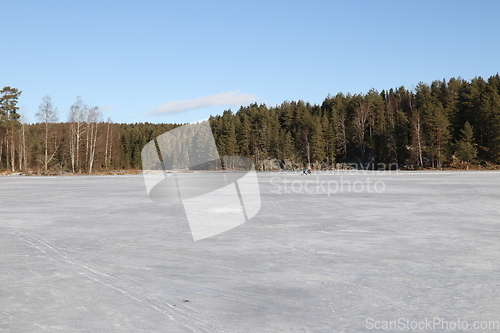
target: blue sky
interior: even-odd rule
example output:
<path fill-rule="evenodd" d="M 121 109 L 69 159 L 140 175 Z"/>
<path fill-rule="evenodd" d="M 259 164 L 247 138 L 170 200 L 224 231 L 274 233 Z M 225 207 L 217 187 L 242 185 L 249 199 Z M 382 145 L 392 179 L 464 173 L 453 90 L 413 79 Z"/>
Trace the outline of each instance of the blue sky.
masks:
<path fill-rule="evenodd" d="M 327 95 L 339 92 L 363 93 L 374 87 L 378 91 L 402 86 L 412 88 L 416 83 L 460 76 L 468 80 L 476 76 L 488 77 L 500 72 L 500 33 L 498 27 L 500 1 L 249 1 L 88 1 L 64 0 L 52 1 L 0 0 L 0 86 L 13 86 L 23 91 L 18 105 L 24 110 L 30 122 L 36 121 L 34 115 L 45 95 L 50 95 L 62 121 L 66 121 L 69 108 L 79 95 L 88 106 L 98 106 L 115 122 L 190 122 L 255 102 L 272 105 L 299 99 L 320 104 Z"/>

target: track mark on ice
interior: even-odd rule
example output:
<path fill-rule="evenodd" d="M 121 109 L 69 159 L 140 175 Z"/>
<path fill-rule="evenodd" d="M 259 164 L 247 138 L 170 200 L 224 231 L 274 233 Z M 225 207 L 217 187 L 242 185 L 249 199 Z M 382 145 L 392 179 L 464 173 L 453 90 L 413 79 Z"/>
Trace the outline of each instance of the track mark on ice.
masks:
<path fill-rule="evenodd" d="M 347 229 L 345 230 L 335 230 L 331 232 L 334 233 L 372 233 L 372 231 L 366 230 L 359 230 L 351 229 Z"/>
<path fill-rule="evenodd" d="M 46 240 L 30 235 L 17 232 L 11 233 L 20 238 L 35 248 L 46 256 L 50 261 L 59 266 L 63 265 L 68 267 L 73 271 L 91 281 L 96 282 L 125 296 L 144 306 L 146 306 L 158 312 L 186 329 L 195 332 L 228 332 L 220 327 L 220 322 L 213 320 L 206 320 L 200 319 L 199 313 L 191 307 L 186 306 L 181 302 L 172 302 L 168 303 L 157 298 L 149 295 L 140 290 L 140 284 L 131 280 L 119 277 L 111 273 L 107 273 L 88 266 L 79 264 L 63 250 Z"/>

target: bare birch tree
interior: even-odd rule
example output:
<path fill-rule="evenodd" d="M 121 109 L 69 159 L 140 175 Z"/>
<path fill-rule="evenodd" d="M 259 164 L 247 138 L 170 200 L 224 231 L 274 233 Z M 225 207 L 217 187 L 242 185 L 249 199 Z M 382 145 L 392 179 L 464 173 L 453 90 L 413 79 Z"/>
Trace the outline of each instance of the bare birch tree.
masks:
<path fill-rule="evenodd" d="M 44 156 L 43 160 L 44 172 L 47 173 L 48 171 L 48 166 L 54 157 L 58 150 L 59 146 L 58 140 L 54 135 L 53 142 L 49 142 L 49 137 L 51 130 L 51 124 L 58 121 L 58 113 L 57 108 L 54 108 L 52 102 L 51 97 L 47 95 L 43 98 L 42 102 L 39 107 L 39 111 L 35 115 L 39 122 L 43 124 L 44 130 Z M 48 148 L 53 145 L 52 149 Z"/>
<path fill-rule="evenodd" d="M 72 171 L 75 172 L 80 169 L 80 164 L 79 155 L 82 136 L 85 130 L 84 126 L 87 107 L 82 101 L 80 96 L 78 96 L 76 101 L 70 108 L 69 120 L 70 124 L 70 144 L 69 146 L 71 162 L 72 167 Z"/>
<path fill-rule="evenodd" d="M 22 107 L 20 114 L 20 120 L 21 126 L 19 135 L 20 139 L 19 142 L 19 151 L 18 158 L 19 168 L 22 172 L 23 171 L 27 170 L 27 158 L 26 135 L 26 126 L 27 122 L 26 111 L 26 107 Z"/>
<path fill-rule="evenodd" d="M 98 138 L 98 133 L 99 125 L 102 121 L 102 113 L 98 107 L 94 107 L 88 110 L 87 119 L 87 151 L 88 169 L 88 173 L 92 173 L 93 168 L 94 164 L 96 150 Z"/>
<path fill-rule="evenodd" d="M 112 147 L 111 126 L 112 122 L 111 118 L 108 118 L 106 122 L 107 127 L 106 130 L 105 155 L 104 162 L 105 169 L 106 168 L 107 170 L 111 162 L 112 152 Z"/>
<path fill-rule="evenodd" d="M 420 110 L 416 108 L 413 112 L 411 125 L 413 148 L 416 152 L 417 166 L 423 167 L 424 163 L 423 164 L 422 143 L 422 130 L 421 117 Z"/>

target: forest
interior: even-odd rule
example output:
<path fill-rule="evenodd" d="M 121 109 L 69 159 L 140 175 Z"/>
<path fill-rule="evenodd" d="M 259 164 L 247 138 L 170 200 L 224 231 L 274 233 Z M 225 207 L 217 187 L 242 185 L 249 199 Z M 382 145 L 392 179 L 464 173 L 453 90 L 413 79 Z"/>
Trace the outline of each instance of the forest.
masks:
<path fill-rule="evenodd" d="M 298 169 L 304 167 L 316 169 L 329 169 L 350 166 L 375 169 L 394 168 L 415 170 L 420 169 L 467 168 L 496 169 L 500 162 L 500 76 L 497 74 L 486 79 L 478 77 L 468 81 L 460 78 L 437 80 L 429 84 L 420 82 L 411 90 L 404 87 L 379 91 L 373 89 L 363 94 L 340 93 L 326 96 L 321 105 L 298 101 L 287 101 L 275 106 L 254 103 L 240 108 L 236 111 L 228 110 L 209 118 L 220 156 L 245 156 L 253 159 L 258 170 Z M 66 114 L 66 121 L 61 122 L 57 108 L 53 106 L 50 96 L 44 97 L 36 114 L 36 123 L 29 124 L 23 118 L 17 105 L 22 90 L 7 86 L 0 90 L 0 171 L 42 174 L 93 173 L 121 170 L 141 170 L 141 151 L 144 145 L 157 136 L 182 124 L 156 124 L 150 123 L 118 124 L 104 118 L 98 107 L 89 107 L 79 96 Z"/>

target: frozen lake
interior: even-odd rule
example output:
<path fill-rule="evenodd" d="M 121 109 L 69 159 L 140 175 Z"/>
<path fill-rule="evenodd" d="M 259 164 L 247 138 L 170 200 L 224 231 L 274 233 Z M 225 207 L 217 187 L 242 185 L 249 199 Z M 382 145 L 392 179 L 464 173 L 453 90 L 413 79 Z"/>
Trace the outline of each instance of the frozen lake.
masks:
<path fill-rule="evenodd" d="M 100 176 L 38 177 L 0 176 L 0 330 L 8 332 L 345 332 L 371 331 L 390 321 L 406 320 L 416 322 L 440 318 L 445 321 L 500 321 L 500 172 L 448 172 L 357 173 L 341 172 L 308 176 L 278 173 L 258 173 L 262 204 L 261 210 L 254 218 L 238 227 L 213 237 L 194 242 L 182 204 L 158 204 L 148 198 L 142 176 Z"/>

